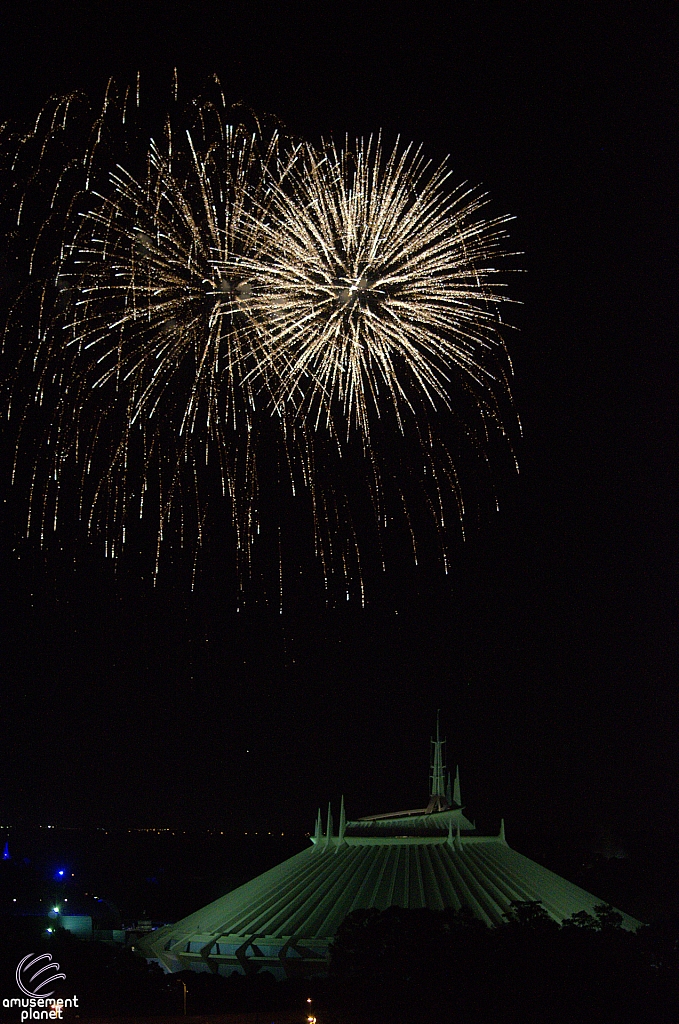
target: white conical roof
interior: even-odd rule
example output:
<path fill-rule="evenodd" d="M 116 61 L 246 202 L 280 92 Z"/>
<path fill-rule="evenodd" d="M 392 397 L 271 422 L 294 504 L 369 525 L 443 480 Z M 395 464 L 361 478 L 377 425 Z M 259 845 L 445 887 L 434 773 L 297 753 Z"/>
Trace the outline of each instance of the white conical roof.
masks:
<path fill-rule="evenodd" d="M 347 914 L 358 908 L 384 909 L 394 905 L 406 908 L 455 909 L 466 907 L 487 924 L 501 924 L 512 901 L 539 900 L 553 919 L 560 921 L 582 910 L 592 913 L 601 900 L 510 848 L 501 836 L 486 837 L 457 834 L 453 840 L 451 819 L 438 834 L 418 835 L 355 835 L 362 823 L 348 822 L 343 840 L 326 836 L 313 840 L 313 845 L 181 921 L 157 930 L 140 942 L 143 954 L 158 961 L 170 972 L 188 968 L 218 972 L 271 970 L 278 975 L 326 971 L 328 944 Z M 640 922 L 623 914 L 623 926 L 634 929 Z"/>
<path fill-rule="evenodd" d="M 559 922 L 582 909 L 591 912 L 601 900 L 512 849 L 498 837 L 456 837 L 452 842 L 447 834 L 442 837 L 361 838 L 349 837 L 312 846 L 173 925 L 162 928 L 143 940 L 143 952 L 157 958 L 170 971 L 211 961 L 216 968 L 224 956 L 238 960 L 238 950 L 249 945 L 268 948 L 265 955 L 278 957 L 285 945 L 303 955 L 316 951 L 323 959 L 328 945 L 347 914 L 359 907 L 428 907 L 434 910 L 469 908 L 485 924 L 500 925 L 512 900 L 540 900 L 551 917 Z M 624 925 L 635 929 L 639 923 L 625 913 Z"/>

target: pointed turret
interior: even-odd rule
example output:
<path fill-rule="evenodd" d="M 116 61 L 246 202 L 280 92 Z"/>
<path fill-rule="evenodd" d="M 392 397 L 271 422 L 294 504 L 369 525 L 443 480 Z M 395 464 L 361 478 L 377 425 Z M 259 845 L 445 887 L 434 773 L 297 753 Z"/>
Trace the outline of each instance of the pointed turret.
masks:
<path fill-rule="evenodd" d="M 342 794 L 341 803 L 339 825 L 338 842 L 336 848 L 336 852 L 339 850 L 341 845 L 343 845 L 346 828 L 346 819 L 344 802 L 344 798 Z"/>
<path fill-rule="evenodd" d="M 446 794 L 446 800 L 449 806 L 452 806 L 453 801 L 451 783 L 451 777 L 450 772 L 447 773 Z"/>
<path fill-rule="evenodd" d="M 504 817 L 501 820 L 499 836 L 498 837 L 501 841 L 506 843 L 505 832 L 505 828 Z"/>
<path fill-rule="evenodd" d="M 319 813 L 317 813 L 313 830 L 313 837 L 312 841 L 314 850 L 321 850 L 321 842 L 323 838 L 323 819 L 321 816 L 321 808 L 319 808 Z"/>
<path fill-rule="evenodd" d="M 325 839 L 325 844 L 327 848 L 331 844 L 333 837 L 333 821 L 331 807 L 330 802 L 328 806 L 327 827 Z"/>
<path fill-rule="evenodd" d="M 460 807 L 462 806 L 461 795 L 459 772 L 459 766 L 456 766 L 456 771 L 453 792 L 453 804 Z"/>

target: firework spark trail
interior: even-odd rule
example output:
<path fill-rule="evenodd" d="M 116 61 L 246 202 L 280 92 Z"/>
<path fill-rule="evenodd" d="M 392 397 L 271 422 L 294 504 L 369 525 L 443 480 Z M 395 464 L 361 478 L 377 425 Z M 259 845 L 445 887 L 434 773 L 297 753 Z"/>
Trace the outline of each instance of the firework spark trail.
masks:
<path fill-rule="evenodd" d="M 508 381 L 512 370 L 498 328 L 503 286 L 492 286 L 508 218 L 483 219 L 486 197 L 461 187 L 450 192 L 447 165 L 432 169 L 418 148 L 397 146 L 385 159 L 379 139 L 344 147 L 301 145 L 227 106 L 219 85 L 217 98 L 193 103 L 187 120 L 168 116 L 162 140 L 146 147 L 145 172 L 131 171 L 116 156 L 114 120 L 135 153 L 134 104 L 127 89 L 120 109 L 112 86 L 86 132 L 87 144 L 78 159 L 62 144 L 61 167 L 49 168 L 50 209 L 36 232 L 30 263 L 38 292 L 37 332 L 27 339 L 18 364 L 32 365 L 30 399 L 21 416 L 21 432 L 35 405 L 51 406 L 50 424 L 32 470 L 29 521 L 39 520 L 40 541 L 58 523 L 61 492 L 76 472 L 80 515 L 90 534 L 103 533 L 107 555 L 118 557 L 137 517 L 157 518 L 155 571 L 171 529 L 198 550 L 214 504 L 215 472 L 236 537 L 239 572 L 247 575 L 261 508 L 259 460 L 274 447 L 280 479 L 291 494 L 310 502 L 316 551 L 327 583 L 338 570 L 346 588 L 357 580 L 364 601 L 360 537 L 342 477 L 348 458 L 370 499 L 383 566 L 382 535 L 400 505 L 417 563 L 418 543 L 412 505 L 419 504 L 438 531 L 443 566 L 448 571 L 447 521 L 463 517 L 461 482 L 441 424 L 454 425 L 485 461 L 511 404 Z M 66 97 L 54 103 L 16 148 L 19 154 L 41 148 L 18 204 L 19 218 L 49 156 L 48 140 L 65 133 L 81 97 Z M 36 272 L 42 245 L 56 250 Z"/>
<path fill-rule="evenodd" d="M 202 520 L 196 464 L 208 464 L 210 448 L 220 456 L 223 492 L 234 498 L 238 490 L 230 443 L 224 435 L 230 424 L 245 435 L 252 428 L 247 406 L 252 406 L 251 393 L 241 377 L 249 355 L 247 322 L 239 324 L 242 286 L 232 275 L 231 251 L 236 242 L 244 193 L 240 179 L 248 174 L 252 141 L 228 130 L 222 159 L 236 180 L 215 180 L 215 164 L 204 162 L 188 135 L 191 164 L 187 177 L 177 180 L 168 161 L 152 146 L 149 160 L 150 178 L 143 188 L 128 176 L 113 176 L 114 191 L 87 220 L 71 251 L 77 259 L 89 261 L 77 290 L 84 299 L 84 312 L 76 306 L 69 344 L 80 352 L 92 350 L 81 385 L 86 393 L 115 381 L 116 393 L 126 393 L 126 424 L 130 429 L 142 423 L 164 435 L 166 456 L 173 448 L 174 476 L 166 492 L 163 518 L 168 520 L 183 461 L 193 466 L 197 522 Z M 221 274 L 212 274 L 212 258 L 219 257 Z M 115 460 L 127 462 L 127 444 Z M 83 238 L 91 239 L 91 249 L 82 244 Z"/>
<path fill-rule="evenodd" d="M 210 464 L 210 451 L 217 456 L 223 493 L 231 503 L 231 516 L 240 535 L 239 549 L 247 559 L 252 531 L 245 526 L 254 494 L 251 435 L 255 398 L 243 375 L 254 356 L 249 347 L 250 328 L 242 306 L 248 287 L 239 279 L 233 256 L 240 249 L 247 250 L 257 229 L 255 218 L 242 216 L 248 203 L 257 200 L 264 164 L 278 160 L 278 139 L 275 131 L 264 144 L 260 135 L 218 120 L 207 129 L 203 110 L 197 130 L 173 142 L 170 133 L 163 148 L 151 142 L 145 179 L 139 180 L 120 167 L 110 173 L 106 188 L 90 194 L 90 207 L 82 211 L 69 242 L 63 248 L 55 275 L 68 293 L 63 310 L 53 311 L 38 387 L 41 393 L 57 384 L 58 396 L 48 447 L 51 463 L 43 493 L 41 537 L 51 500 L 56 505 L 65 467 L 73 454 L 83 462 L 82 486 L 86 488 L 93 461 L 99 463 L 86 521 L 91 532 L 103 528 L 108 554 L 115 554 L 124 543 L 132 495 L 136 494 L 140 514 L 153 476 L 158 490 L 158 552 L 174 508 L 194 500 L 198 543 L 205 515 L 198 466 Z"/>

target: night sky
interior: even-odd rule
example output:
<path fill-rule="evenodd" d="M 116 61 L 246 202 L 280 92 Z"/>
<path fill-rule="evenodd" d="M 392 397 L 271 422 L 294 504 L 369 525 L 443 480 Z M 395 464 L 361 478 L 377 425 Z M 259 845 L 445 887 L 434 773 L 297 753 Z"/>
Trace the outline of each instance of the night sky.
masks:
<path fill-rule="evenodd" d="M 422 144 L 436 164 L 449 153 L 455 179 L 487 187 L 496 214 L 512 212 L 511 246 L 524 273 L 512 275 L 509 344 L 515 370 L 514 397 L 523 426 L 517 478 L 500 459 L 494 469 L 501 511 L 470 511 L 464 544 L 451 528 L 452 570 L 446 577 L 433 557 L 366 574 L 367 605 L 333 592 L 329 601 L 311 559 L 284 579 L 284 607 L 254 580 L 238 613 L 233 561 L 220 546 L 218 523 L 202 554 L 194 592 L 186 562 L 166 563 L 155 587 L 143 557 L 123 558 L 117 569 L 68 529 L 44 552 L 23 537 L 26 510 L 3 469 L 0 542 L 2 822 L 311 828 L 317 807 L 344 794 L 350 816 L 421 806 L 426 797 L 429 741 L 438 708 L 469 815 L 488 828 L 543 828 L 663 834 L 677 830 L 677 781 L 676 285 L 669 260 L 675 197 L 673 5 L 474 3 L 306 5 L 198 3 L 70 4 L 27 4 L 5 10 L 0 45 L 0 119 L 32 120 L 49 95 L 79 87 L 99 101 L 109 75 L 130 82 L 138 71 L 151 108 L 162 112 L 174 65 L 186 100 L 216 71 L 231 98 L 272 114 L 310 141 L 383 132 Z M 15 440 L 9 428 L 3 436 L 3 468 Z"/>

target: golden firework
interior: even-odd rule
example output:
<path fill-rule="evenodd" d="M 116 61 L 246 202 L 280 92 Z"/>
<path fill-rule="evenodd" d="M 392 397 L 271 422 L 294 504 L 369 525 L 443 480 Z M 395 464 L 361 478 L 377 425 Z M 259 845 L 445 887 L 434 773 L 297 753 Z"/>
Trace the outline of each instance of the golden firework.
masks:
<path fill-rule="evenodd" d="M 317 424 L 341 418 L 345 433 L 355 428 L 368 437 L 372 420 L 391 404 L 401 425 L 401 409 L 411 409 L 421 396 L 433 408 L 452 408 L 455 388 L 464 386 L 488 415 L 499 420 L 502 400 L 507 392 L 507 356 L 498 328 L 498 303 L 507 298 L 503 287 L 495 282 L 508 217 L 482 218 L 488 197 L 463 187 L 447 192 L 450 175 L 445 163 L 432 171 L 420 148 L 396 146 L 386 159 L 379 139 L 339 149 L 332 143 L 318 150 L 306 145 L 283 182 L 274 182 L 260 229 L 260 253 L 246 266 L 252 277 L 251 309 L 258 314 L 264 358 L 258 366 L 276 371 L 279 401 Z"/>
<path fill-rule="evenodd" d="M 386 157 L 379 137 L 356 145 L 314 147 L 290 139 L 242 109 L 228 108 L 217 82 L 217 95 L 193 103 L 181 118 L 174 109 L 158 142 L 151 141 L 139 168 L 138 90 L 118 100 L 110 88 L 102 111 L 69 149 L 62 140 L 83 98 L 59 98 L 17 146 L 18 161 L 34 165 L 17 206 L 19 223 L 36 182 L 48 179 L 52 199 L 31 243 L 29 284 L 8 322 L 8 338 L 30 323 L 16 361 L 10 407 L 20 408 L 19 462 L 37 406 L 49 412 L 31 472 L 29 531 L 38 523 L 41 541 L 62 515 L 62 492 L 77 492 L 78 514 L 91 534 L 103 534 L 107 555 L 118 557 L 133 522 L 143 517 L 154 523 L 156 574 L 163 540 L 171 533 L 198 551 L 206 522 L 221 522 L 220 500 L 235 531 L 239 570 L 246 575 L 264 504 L 274 513 L 277 499 L 262 497 L 259 465 L 273 456 L 278 484 L 307 501 L 326 582 L 337 568 L 343 581 L 359 580 L 366 516 L 357 526 L 354 496 L 362 487 L 380 538 L 396 514 L 405 516 L 417 559 L 418 504 L 435 524 L 446 569 L 450 515 L 463 519 L 462 491 L 450 439 L 451 428 L 487 462 L 494 434 L 506 438 L 510 365 L 500 330 L 499 304 L 507 298 L 495 264 L 503 252 L 507 217 L 485 218 L 486 196 L 463 186 L 452 190 L 446 163 L 433 168 L 417 147 L 396 145 Z M 29 370 L 27 402 L 16 397 Z"/>

